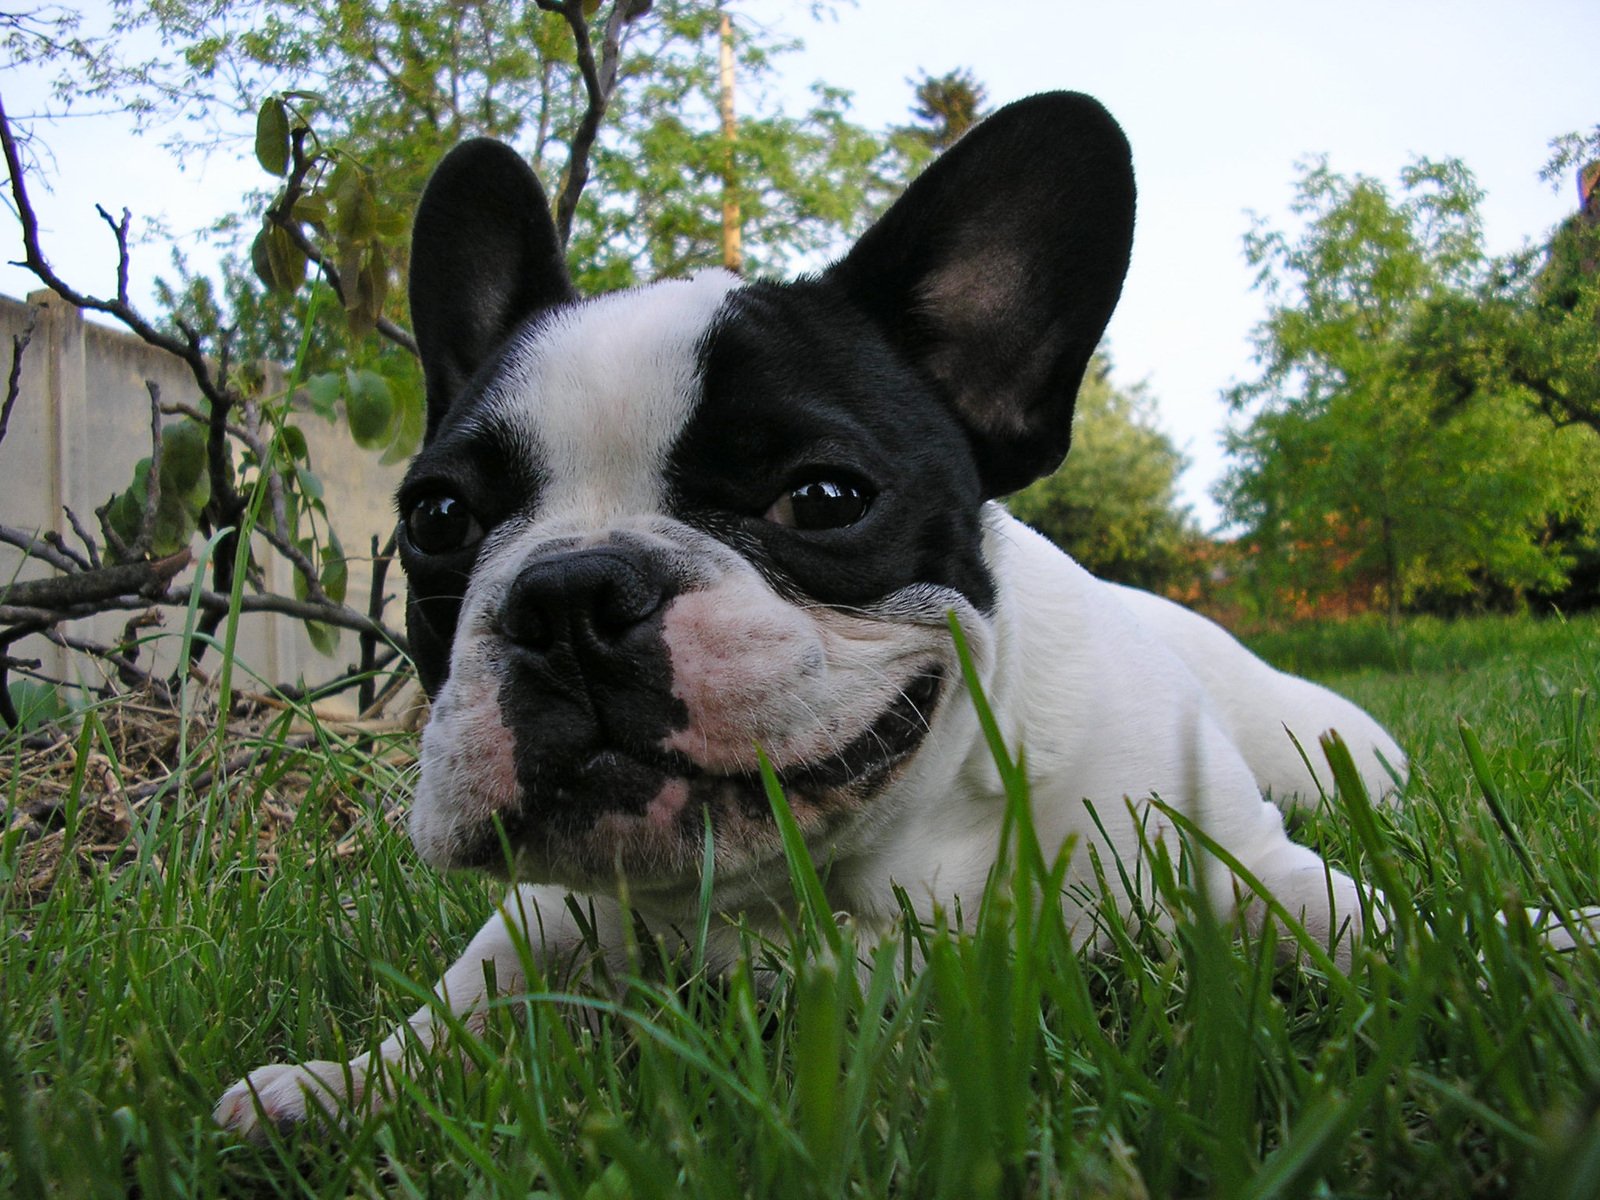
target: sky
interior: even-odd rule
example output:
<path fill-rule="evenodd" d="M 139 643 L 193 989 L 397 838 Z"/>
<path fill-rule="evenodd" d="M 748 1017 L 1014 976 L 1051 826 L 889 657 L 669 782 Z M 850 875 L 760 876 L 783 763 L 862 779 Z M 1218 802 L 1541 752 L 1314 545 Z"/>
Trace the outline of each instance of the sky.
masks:
<path fill-rule="evenodd" d="M 1228 417 L 1221 394 L 1232 382 L 1255 376 L 1250 333 L 1265 311 L 1241 247 L 1254 213 L 1285 229 L 1297 163 L 1323 153 L 1340 173 L 1372 175 L 1391 183 L 1414 156 L 1462 158 L 1487 193 L 1483 209 L 1490 252 L 1508 251 L 1541 236 L 1576 207 L 1575 183 L 1539 180 L 1552 137 L 1600 125 L 1600 0 L 1273 0 L 1008 0 L 860 0 L 813 21 L 809 5 L 768 0 L 734 0 L 735 14 L 804 41 L 805 49 L 778 61 L 798 104 L 816 79 L 852 91 L 856 121 L 875 128 L 906 121 L 913 76 L 966 68 L 985 84 L 992 105 L 1045 90 L 1068 89 L 1094 94 L 1117 116 L 1132 145 L 1140 198 L 1132 262 L 1121 303 L 1107 333 L 1117 382 L 1145 384 L 1157 402 L 1160 423 L 1192 461 L 1180 492 L 1208 528 L 1219 519 L 1209 491 L 1226 465 L 1220 439 Z M 154 139 L 137 139 L 114 117 L 79 117 L 37 130 L 52 152 L 50 192 L 35 192 L 46 248 L 58 271 L 82 290 L 103 294 L 114 288 L 114 246 L 93 205 L 161 217 L 183 247 L 197 250 L 195 232 L 265 180 L 254 163 L 219 156 L 184 163 L 180 172 Z M 4 69 L 0 93 L 13 117 L 39 111 L 44 97 L 39 78 Z M 138 246 L 135 280 L 167 269 L 164 245 Z M 0 292 L 19 297 L 34 287 L 31 275 L 0 265 Z M 20 256 L 20 233 L 1 215 L 0 258 Z"/>

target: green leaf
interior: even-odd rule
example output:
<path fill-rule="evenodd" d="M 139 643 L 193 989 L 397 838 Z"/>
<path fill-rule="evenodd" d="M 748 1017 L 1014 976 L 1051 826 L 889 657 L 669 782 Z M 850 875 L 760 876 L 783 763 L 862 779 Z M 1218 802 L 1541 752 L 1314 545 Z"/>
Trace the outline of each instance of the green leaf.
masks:
<path fill-rule="evenodd" d="M 270 226 L 263 226 L 252 242 L 250 252 L 252 268 L 258 279 L 271 291 L 277 291 L 277 283 L 274 264 L 269 248 Z"/>
<path fill-rule="evenodd" d="M 353 370 L 347 370 L 346 409 L 349 426 L 353 438 L 363 449 L 376 450 L 386 446 L 391 439 L 395 422 L 396 408 L 387 380 L 381 375 L 369 369 Z"/>
<path fill-rule="evenodd" d="M 142 493 L 136 494 L 132 487 L 118 494 L 113 500 L 107 512 L 107 520 L 113 530 L 122 541 L 130 545 L 138 540 L 141 530 L 143 507 Z"/>
<path fill-rule="evenodd" d="M 377 206 L 367 174 L 358 168 L 341 164 L 332 186 L 338 234 L 342 240 L 367 243 L 376 233 Z"/>
<path fill-rule="evenodd" d="M 396 398 L 397 421 L 392 441 L 380 460 L 383 465 L 392 465 L 410 458 L 419 448 L 426 430 L 426 412 L 425 401 L 421 390 L 414 386 L 401 389 Z"/>
<path fill-rule="evenodd" d="M 261 105 L 258 111 L 255 138 L 255 153 L 259 164 L 270 174 L 281 178 L 287 174 L 290 160 L 290 133 L 287 109 L 280 96 L 269 96 Z"/>
<path fill-rule="evenodd" d="M 304 283 L 308 259 L 287 229 L 275 223 L 267 228 L 267 251 L 271 264 L 277 291 L 284 294 L 292 293 Z"/>
<path fill-rule="evenodd" d="M 304 623 L 308 638 L 316 651 L 324 656 L 331 657 L 336 653 L 341 632 L 340 627 L 313 620 L 306 620 Z"/>
<path fill-rule="evenodd" d="M 299 426 L 287 423 L 282 430 L 282 438 L 285 449 L 293 460 L 299 462 L 309 462 L 309 447 L 305 434 Z"/>
<path fill-rule="evenodd" d="M 308 260 L 287 229 L 269 220 L 253 240 L 250 252 L 252 267 L 258 277 L 271 291 L 285 295 L 292 293 L 304 282 Z"/>
<path fill-rule="evenodd" d="M 159 498 L 151 531 L 151 552 L 158 557 L 164 557 L 178 552 L 189 544 L 197 529 L 195 515 L 187 506 L 183 497 L 172 493 L 163 492 Z"/>
<path fill-rule="evenodd" d="M 310 598 L 310 588 L 304 574 L 300 569 L 296 568 L 292 576 L 292 589 L 295 599 L 303 602 Z M 304 538 L 297 541 L 297 548 L 307 559 L 314 560 L 316 556 L 316 548 L 311 538 Z"/>
<path fill-rule="evenodd" d="M 303 387 L 307 400 L 314 412 L 330 421 L 336 419 L 337 403 L 343 393 L 345 385 L 344 375 L 339 372 L 328 372 L 311 376 L 305 380 Z"/>
<path fill-rule="evenodd" d="M 162 430 L 162 465 L 160 475 L 162 491 L 182 495 L 192 492 L 206 478 L 208 431 L 194 420 L 184 420 L 166 424 Z"/>
<path fill-rule="evenodd" d="M 379 213 L 376 222 L 376 229 L 379 235 L 385 238 L 400 238 L 405 236 L 411 228 L 411 214 L 403 209 L 397 208 Z"/>
<path fill-rule="evenodd" d="M 297 198 L 291 210 L 291 214 L 294 219 L 326 229 L 330 216 L 330 211 L 327 198 L 321 192 L 306 192 Z"/>
<path fill-rule="evenodd" d="M 342 604 L 346 598 L 349 578 L 348 561 L 336 546 L 325 546 L 321 552 L 322 566 L 320 581 L 324 591 L 330 599 Z"/>
<path fill-rule="evenodd" d="M 315 473 L 304 467 L 296 467 L 294 473 L 296 480 L 301 491 L 310 502 L 321 502 L 324 496 L 324 489 L 321 480 Z"/>

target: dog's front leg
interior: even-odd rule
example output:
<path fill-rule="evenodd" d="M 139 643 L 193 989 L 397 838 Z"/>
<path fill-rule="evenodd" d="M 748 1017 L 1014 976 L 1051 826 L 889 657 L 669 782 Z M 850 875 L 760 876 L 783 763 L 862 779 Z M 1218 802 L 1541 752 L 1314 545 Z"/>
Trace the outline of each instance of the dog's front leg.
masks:
<path fill-rule="evenodd" d="M 382 1104 L 384 1096 L 370 1092 L 368 1079 L 386 1065 L 403 1063 L 408 1044 L 430 1050 L 441 1036 L 443 1008 L 475 1032 L 482 1029 L 490 999 L 487 981 L 491 976 L 499 995 L 522 991 L 526 982 L 524 963 L 529 960 L 541 970 L 560 968 L 583 953 L 586 937 L 568 907 L 566 893 L 554 888 L 521 886 L 512 889 L 500 906 L 434 987 L 436 1001 L 420 1008 L 373 1051 L 345 1062 L 320 1060 L 297 1064 L 275 1064 L 257 1069 L 228 1089 L 214 1108 L 214 1119 L 223 1127 L 254 1137 L 264 1137 L 263 1120 L 282 1127 L 296 1124 L 315 1114 L 335 1114 L 340 1108 Z M 585 898 L 604 938 L 620 918 L 615 901 Z"/>

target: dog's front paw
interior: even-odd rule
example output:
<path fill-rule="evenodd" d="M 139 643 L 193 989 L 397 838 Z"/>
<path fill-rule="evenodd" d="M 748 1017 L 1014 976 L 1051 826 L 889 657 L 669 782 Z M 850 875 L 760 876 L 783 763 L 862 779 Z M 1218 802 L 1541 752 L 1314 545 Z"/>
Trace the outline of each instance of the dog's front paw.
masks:
<path fill-rule="evenodd" d="M 277 1064 L 259 1068 L 230 1087 L 217 1102 L 212 1115 L 218 1126 L 255 1140 L 265 1140 L 264 1122 L 285 1129 L 312 1119 L 328 1119 L 362 1098 L 364 1073 L 357 1064 L 321 1060 L 300 1064 Z"/>

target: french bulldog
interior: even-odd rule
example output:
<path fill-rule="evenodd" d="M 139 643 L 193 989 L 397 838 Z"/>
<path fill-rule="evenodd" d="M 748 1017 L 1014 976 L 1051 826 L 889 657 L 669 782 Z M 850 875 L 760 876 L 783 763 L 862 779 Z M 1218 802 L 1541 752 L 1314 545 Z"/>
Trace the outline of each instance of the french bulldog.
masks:
<path fill-rule="evenodd" d="M 898 886 L 924 917 L 982 891 L 994 863 L 1006 800 L 958 664 L 948 617 L 954 613 L 1006 742 L 1025 749 L 1034 824 L 1047 851 L 1078 839 L 1064 904 L 1094 885 L 1088 848 L 1131 862 L 1146 838 L 1175 847 L 1178 831 L 1151 797 L 1192 820 L 1336 953 L 1346 954 L 1363 921 L 1356 883 L 1286 835 L 1281 808 L 1320 794 L 1302 747 L 1337 729 L 1375 797 L 1394 790 L 1406 758 L 1375 720 L 1328 690 L 1271 669 L 1210 621 L 1152 594 L 1098 581 L 997 501 L 1056 468 L 1068 450 L 1076 390 L 1118 298 L 1128 262 L 1136 201 L 1129 148 L 1116 122 L 1090 97 L 1054 92 L 1003 107 L 932 164 L 832 268 L 791 283 L 748 282 L 720 270 L 589 299 L 575 293 L 539 182 L 514 151 L 490 140 L 467 141 L 444 157 L 415 216 L 409 303 L 427 385 L 427 437 L 397 494 L 411 652 L 431 702 L 410 826 L 427 864 L 510 873 L 512 892 L 435 988 L 441 1004 L 473 1025 L 487 1006 L 486 976 L 509 994 L 523 988 L 521 942 L 540 962 L 563 963 L 584 939 L 567 899 L 579 895 L 603 947 L 621 947 L 635 914 L 652 929 L 695 928 L 707 835 L 714 841 L 713 910 L 779 936 L 793 901 L 779 831 L 760 776 L 758 749 L 772 764 L 835 910 L 868 931 L 899 920 Z M 247 1132 L 362 1098 L 375 1064 L 362 1059 L 264 1067 L 231 1087 L 215 1109 L 220 1124 Z M 1202 873 L 1210 905 L 1226 916 L 1250 893 L 1221 863 Z M 430 1005 L 375 1051 L 385 1061 L 437 1036 Z M 736 953 L 737 934 L 714 922 L 712 955 Z M 1073 911 L 1082 940 L 1094 940 L 1093 914 Z"/>

